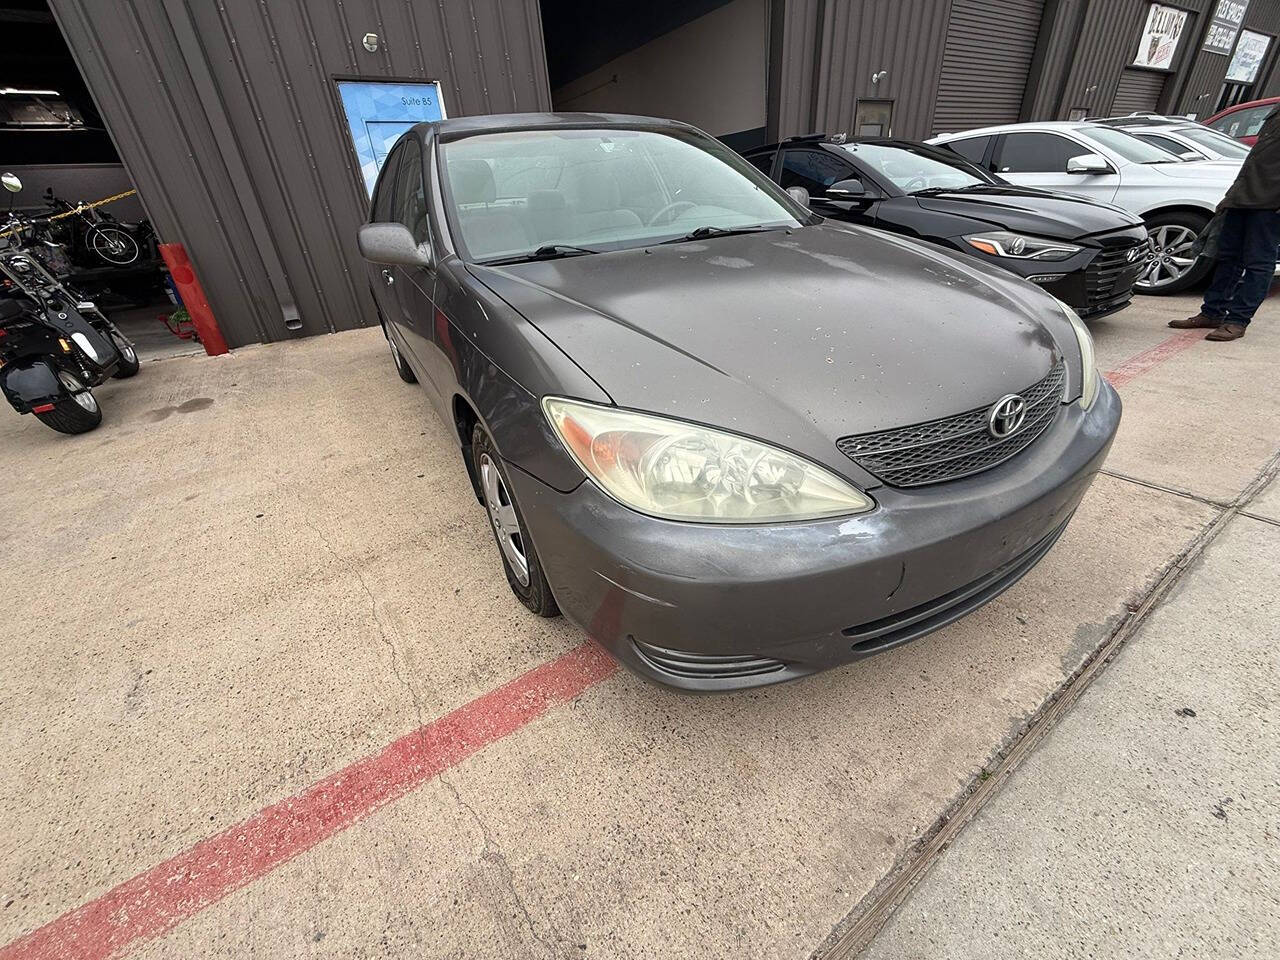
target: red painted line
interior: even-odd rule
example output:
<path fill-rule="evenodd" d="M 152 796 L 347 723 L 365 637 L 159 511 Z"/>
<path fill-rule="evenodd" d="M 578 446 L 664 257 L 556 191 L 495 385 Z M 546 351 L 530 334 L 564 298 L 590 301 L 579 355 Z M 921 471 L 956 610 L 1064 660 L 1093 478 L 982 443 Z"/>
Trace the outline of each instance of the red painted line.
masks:
<path fill-rule="evenodd" d="M 1131 357 L 1105 375 L 1113 387 L 1121 387 L 1164 361 L 1203 340 L 1209 331 L 1205 329 L 1193 329 L 1181 331 L 1149 349 Z"/>
<path fill-rule="evenodd" d="M 265 808 L 244 821 L 210 837 L 1 949 L 0 960 L 105 960 L 122 955 L 129 948 L 157 936 L 419 786 L 488 745 L 515 732 L 554 706 L 568 701 L 617 671 L 617 663 L 590 639 L 559 658 L 539 666 L 442 717 L 399 738 L 378 753 L 351 764 L 295 796 Z"/>

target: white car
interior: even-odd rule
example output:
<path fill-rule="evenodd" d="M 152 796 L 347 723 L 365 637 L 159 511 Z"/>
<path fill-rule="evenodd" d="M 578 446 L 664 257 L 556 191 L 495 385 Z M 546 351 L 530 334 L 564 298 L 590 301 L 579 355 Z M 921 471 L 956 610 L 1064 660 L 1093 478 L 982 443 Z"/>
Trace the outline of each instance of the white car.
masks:
<path fill-rule="evenodd" d="M 928 142 L 942 145 L 1014 184 L 1068 193 L 1115 204 L 1144 218 L 1153 255 L 1147 271 L 1134 287 L 1141 293 L 1171 294 L 1183 291 L 1201 281 L 1212 268 L 1212 262 L 1191 255 L 1192 242 L 1208 221 L 1239 171 L 1241 160 L 1185 161 L 1120 129 L 1094 123 L 1044 122 L 995 126 L 935 137 Z"/>
<path fill-rule="evenodd" d="M 1142 123 L 1134 122 L 1125 119 L 1114 121 L 1101 121 L 1104 125 L 1118 128 L 1150 144 L 1175 154 L 1184 160 L 1216 160 L 1243 161 L 1251 149 L 1248 145 L 1194 121 Z"/>

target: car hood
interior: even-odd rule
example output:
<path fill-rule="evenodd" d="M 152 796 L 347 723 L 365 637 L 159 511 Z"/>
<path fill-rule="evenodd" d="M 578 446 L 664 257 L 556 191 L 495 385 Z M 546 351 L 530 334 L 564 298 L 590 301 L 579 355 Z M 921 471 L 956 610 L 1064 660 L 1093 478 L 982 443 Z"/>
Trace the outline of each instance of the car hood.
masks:
<path fill-rule="evenodd" d="M 1143 164 L 1146 169 L 1172 179 L 1200 181 L 1228 185 L 1236 178 L 1243 161 L 1239 160 L 1202 160 L 1176 163 Z"/>
<path fill-rule="evenodd" d="M 1059 341 L 1074 336 L 1051 298 L 1037 288 L 956 254 L 860 228 L 822 225 L 499 267 L 470 266 L 471 273 L 529 320 L 597 382 L 616 404 L 731 429 L 825 458 L 835 438 L 935 419 L 982 406 L 1039 381 L 1049 370 L 1059 349 L 1049 327 L 1057 323 Z"/>
<path fill-rule="evenodd" d="M 1143 225 L 1141 219 L 1119 207 L 1071 195 L 1011 186 L 992 186 L 989 191 L 945 193 L 917 198 L 919 205 L 928 210 L 985 221 L 997 227 L 1057 239 L 1072 240 L 1091 235 Z"/>

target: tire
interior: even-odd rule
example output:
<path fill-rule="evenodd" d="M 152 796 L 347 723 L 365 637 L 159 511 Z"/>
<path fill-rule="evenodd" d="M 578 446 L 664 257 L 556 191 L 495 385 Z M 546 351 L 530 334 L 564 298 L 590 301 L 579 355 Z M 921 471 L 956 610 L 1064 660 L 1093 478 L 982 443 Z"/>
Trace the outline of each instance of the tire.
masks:
<path fill-rule="evenodd" d="M 139 260 L 140 250 L 135 239 L 123 229 L 108 226 L 94 228 L 87 237 L 89 247 L 98 258 L 109 264 L 117 266 L 125 266 Z"/>
<path fill-rule="evenodd" d="M 397 373 L 402 381 L 409 384 L 414 384 L 418 382 L 415 374 L 404 359 L 398 347 L 390 335 L 383 329 L 386 337 Z"/>
<path fill-rule="evenodd" d="M 113 377 L 117 379 L 125 379 L 135 376 L 140 370 L 140 361 L 133 346 L 118 333 L 113 333 L 109 336 L 120 354 L 121 358 Z"/>
<path fill-rule="evenodd" d="M 53 410 L 35 413 L 36 417 L 47 426 L 58 432 L 66 434 L 81 434 L 92 430 L 101 424 L 102 417 L 101 409 L 91 391 L 87 388 L 73 375 L 64 371 L 59 371 L 58 376 L 67 389 L 76 393 L 76 397 L 68 397 L 56 402 Z"/>
<path fill-rule="evenodd" d="M 524 606 L 539 616 L 550 618 L 559 616 L 559 609 L 543 572 L 540 561 L 518 506 L 514 499 L 503 463 L 485 429 L 478 422 L 473 429 L 471 449 L 475 476 L 479 479 L 486 513 L 511 590 Z M 492 507 L 491 498 L 497 503 Z"/>
<path fill-rule="evenodd" d="M 1147 220 L 1146 225 L 1153 258 L 1147 272 L 1135 283 L 1135 292 L 1150 295 L 1170 295 L 1183 292 L 1202 282 L 1213 268 L 1213 261 L 1205 258 L 1192 259 L 1189 255 L 1189 247 L 1199 233 L 1203 231 L 1209 220 L 1206 214 L 1190 211 L 1175 211 L 1156 215 Z"/>

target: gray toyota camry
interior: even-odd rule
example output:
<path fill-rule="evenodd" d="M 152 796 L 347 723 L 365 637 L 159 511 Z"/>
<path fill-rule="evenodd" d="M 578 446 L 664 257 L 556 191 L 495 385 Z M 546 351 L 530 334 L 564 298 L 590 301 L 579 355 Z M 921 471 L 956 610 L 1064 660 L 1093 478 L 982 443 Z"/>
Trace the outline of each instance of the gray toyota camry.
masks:
<path fill-rule="evenodd" d="M 1072 310 L 1030 283 L 968 257 L 871 229 L 822 219 L 720 143 L 687 124 L 589 113 L 467 117 L 416 126 L 401 138 L 384 164 L 359 241 L 395 367 L 404 381 L 421 383 L 456 437 L 513 593 L 537 615 L 564 613 L 634 671 L 691 691 L 733 689 L 793 679 L 904 643 L 962 617 L 1014 584 L 1054 546 L 1102 463 L 1120 420 L 1120 401 L 1097 373 L 1090 334 Z"/>

